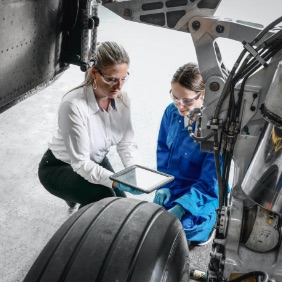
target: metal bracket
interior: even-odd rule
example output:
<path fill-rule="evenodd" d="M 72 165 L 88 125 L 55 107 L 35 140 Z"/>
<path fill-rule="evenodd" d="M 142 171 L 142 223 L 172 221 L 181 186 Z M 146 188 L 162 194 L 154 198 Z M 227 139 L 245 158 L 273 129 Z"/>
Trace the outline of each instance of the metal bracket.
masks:
<path fill-rule="evenodd" d="M 258 62 L 265 67 L 269 66 L 268 65 L 266 62 L 259 54 L 248 42 L 244 41 L 242 43 L 244 47 Z"/>

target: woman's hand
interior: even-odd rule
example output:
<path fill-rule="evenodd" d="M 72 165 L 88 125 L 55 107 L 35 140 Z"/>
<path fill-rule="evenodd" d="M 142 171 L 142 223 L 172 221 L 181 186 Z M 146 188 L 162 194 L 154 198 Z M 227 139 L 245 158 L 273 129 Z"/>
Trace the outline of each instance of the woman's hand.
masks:
<path fill-rule="evenodd" d="M 116 189 L 118 189 L 125 192 L 129 192 L 129 193 L 137 195 L 142 194 L 144 193 L 140 191 L 135 189 L 123 184 L 119 183 L 116 184 Z"/>
<path fill-rule="evenodd" d="M 161 188 L 156 191 L 155 197 L 153 201 L 153 203 L 157 204 L 162 206 L 168 203 L 171 197 L 171 193 L 169 188 Z"/>
<path fill-rule="evenodd" d="M 180 204 L 176 204 L 175 206 L 168 210 L 168 212 L 172 214 L 178 218 L 180 221 L 182 217 L 185 213 L 185 210 L 184 209 Z"/>

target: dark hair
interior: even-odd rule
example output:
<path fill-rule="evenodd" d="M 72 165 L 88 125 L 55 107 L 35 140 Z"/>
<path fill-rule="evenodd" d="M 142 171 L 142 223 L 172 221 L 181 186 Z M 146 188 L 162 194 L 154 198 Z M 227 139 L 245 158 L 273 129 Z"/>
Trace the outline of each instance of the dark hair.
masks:
<path fill-rule="evenodd" d="M 199 92 L 203 90 L 204 90 L 205 86 L 199 69 L 198 65 L 190 62 L 178 68 L 178 69 L 173 76 L 171 83 L 178 83 L 182 86 L 186 88 L 195 92 Z"/>

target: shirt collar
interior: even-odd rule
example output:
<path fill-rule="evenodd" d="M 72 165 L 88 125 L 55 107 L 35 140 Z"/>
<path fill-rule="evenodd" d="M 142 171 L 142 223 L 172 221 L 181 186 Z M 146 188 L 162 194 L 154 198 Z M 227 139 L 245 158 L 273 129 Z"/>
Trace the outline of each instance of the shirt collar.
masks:
<path fill-rule="evenodd" d="M 87 85 L 89 86 L 85 86 L 84 89 L 87 98 L 89 110 L 92 114 L 98 113 L 96 112 L 100 111 L 104 111 L 98 104 L 92 88 L 92 85 Z M 113 108 L 111 109 L 117 110 L 116 105 L 115 99 L 111 99 L 110 104 L 110 106 Z"/>
<path fill-rule="evenodd" d="M 116 104 L 115 99 L 111 99 L 110 101 L 110 105 L 114 111 L 115 109 L 116 111 Z M 98 104 L 97 102 L 96 102 L 100 110 L 100 111 L 104 112 L 105 110 L 99 105 Z"/>
<path fill-rule="evenodd" d="M 92 85 L 88 85 L 84 87 L 84 92 L 86 96 L 88 106 L 89 110 L 90 113 L 95 114 L 98 110 L 99 112 L 99 108 L 94 94 L 93 91 Z"/>
<path fill-rule="evenodd" d="M 116 104 L 115 99 L 111 99 L 110 103 L 112 108 L 115 110 L 116 110 Z"/>

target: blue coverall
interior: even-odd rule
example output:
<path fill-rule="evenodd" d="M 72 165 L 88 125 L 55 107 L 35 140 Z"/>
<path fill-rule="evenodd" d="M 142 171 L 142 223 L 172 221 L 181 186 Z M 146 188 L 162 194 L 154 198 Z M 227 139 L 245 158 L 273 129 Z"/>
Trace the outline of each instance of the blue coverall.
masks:
<path fill-rule="evenodd" d="M 184 117 L 179 114 L 177 109 L 172 102 L 166 109 L 162 118 L 158 137 L 157 154 L 157 169 L 162 172 L 173 175 L 176 180 L 163 186 L 170 189 L 172 195 L 170 201 L 163 207 L 167 210 L 171 208 L 177 203 L 181 205 L 185 210 L 185 214 L 181 217 L 181 221 L 188 241 L 201 243 L 207 241 L 216 221 L 216 210 L 218 207 L 218 190 L 216 173 L 214 159 L 214 154 L 209 152 L 204 152 L 200 150 L 200 144 L 195 142 L 190 136 L 186 127 L 184 127 Z M 193 128 L 196 126 L 194 121 Z"/>

